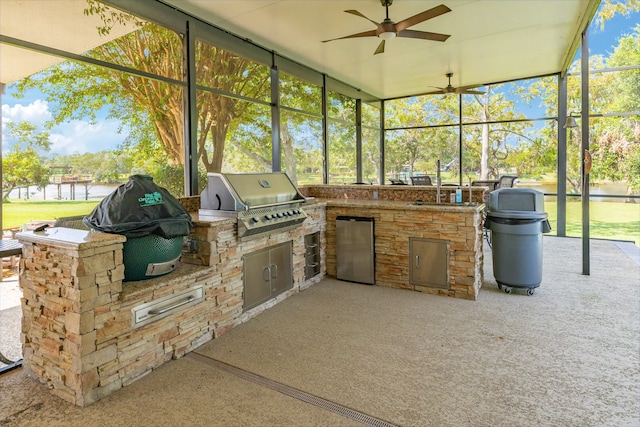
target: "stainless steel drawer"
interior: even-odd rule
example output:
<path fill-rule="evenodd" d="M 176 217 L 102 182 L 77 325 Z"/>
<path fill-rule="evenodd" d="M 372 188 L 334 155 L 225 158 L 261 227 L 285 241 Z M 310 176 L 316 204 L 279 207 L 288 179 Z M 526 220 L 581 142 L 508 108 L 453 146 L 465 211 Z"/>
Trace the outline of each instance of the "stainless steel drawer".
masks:
<path fill-rule="evenodd" d="M 184 307 L 194 305 L 204 300 L 204 294 L 203 285 L 198 285 L 176 294 L 171 295 L 143 304 L 137 306 L 132 309 L 132 328 L 137 328 L 165 317 L 176 312 Z"/>

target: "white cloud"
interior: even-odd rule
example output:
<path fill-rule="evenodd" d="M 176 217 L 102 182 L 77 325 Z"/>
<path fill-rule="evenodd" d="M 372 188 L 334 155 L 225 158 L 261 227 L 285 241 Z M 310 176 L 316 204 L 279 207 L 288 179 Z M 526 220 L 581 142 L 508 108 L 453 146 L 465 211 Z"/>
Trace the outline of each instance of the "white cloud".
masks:
<path fill-rule="evenodd" d="M 71 154 L 75 152 L 81 153 L 86 151 L 85 144 L 71 137 L 61 134 L 55 133 L 50 134 L 51 148 L 51 152 L 56 153 L 62 155 Z"/>
<path fill-rule="evenodd" d="M 105 150 L 114 149 L 124 141 L 128 132 L 124 130 L 122 134 L 117 133 L 121 123 L 115 120 L 109 120 L 105 118 L 94 124 L 84 120 L 75 120 L 57 125 L 48 131 L 50 135 L 50 140 L 52 144 L 50 153 L 64 155 L 76 153 L 95 152 Z M 6 127 L 9 122 L 18 122 L 25 121 L 36 126 L 39 132 L 45 130 L 44 125 L 47 121 L 51 120 L 52 116 L 47 101 L 37 99 L 27 105 L 17 104 L 11 106 L 7 104 L 2 104 L 2 146 L 3 152 L 7 152 L 15 142 L 6 133 Z"/>
<path fill-rule="evenodd" d="M 74 121 L 57 126 L 51 131 L 50 139 L 52 143 L 51 152 L 63 155 L 76 153 L 95 152 L 109 149 L 113 149 L 125 139 L 126 135 L 116 133 L 119 125 L 118 121 L 108 120 L 93 124 L 86 121 Z"/>
<path fill-rule="evenodd" d="M 48 102 L 38 99 L 25 106 L 21 104 L 15 104 L 13 107 L 6 104 L 1 105 L 2 127 L 2 132 L 3 152 L 7 152 L 14 141 L 6 134 L 7 125 L 11 122 L 20 122 L 25 121 L 31 123 L 37 127 L 42 128 L 45 122 L 51 119 L 52 116 L 47 103 Z"/>
<path fill-rule="evenodd" d="M 37 126 L 44 124 L 47 121 L 51 119 L 51 112 L 49 111 L 48 102 L 39 99 L 27 105 L 16 104 L 12 107 L 6 104 L 2 104 L 2 120 L 3 124 L 11 121 L 16 122 L 25 121 Z"/>

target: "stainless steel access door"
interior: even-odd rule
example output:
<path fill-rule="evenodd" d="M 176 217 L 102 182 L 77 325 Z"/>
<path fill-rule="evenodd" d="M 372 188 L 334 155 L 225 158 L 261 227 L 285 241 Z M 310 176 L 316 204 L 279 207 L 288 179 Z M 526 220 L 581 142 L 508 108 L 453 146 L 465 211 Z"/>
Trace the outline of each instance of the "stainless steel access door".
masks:
<path fill-rule="evenodd" d="M 260 250 L 244 256 L 243 280 L 244 282 L 244 310 L 250 309 L 264 302 L 293 287 L 292 258 L 292 242 L 288 241 L 277 245 Z"/>
<path fill-rule="evenodd" d="M 336 249 L 337 279 L 374 285 L 375 283 L 375 263 L 374 240 L 374 218 L 342 216 L 338 216 L 336 220 Z"/>

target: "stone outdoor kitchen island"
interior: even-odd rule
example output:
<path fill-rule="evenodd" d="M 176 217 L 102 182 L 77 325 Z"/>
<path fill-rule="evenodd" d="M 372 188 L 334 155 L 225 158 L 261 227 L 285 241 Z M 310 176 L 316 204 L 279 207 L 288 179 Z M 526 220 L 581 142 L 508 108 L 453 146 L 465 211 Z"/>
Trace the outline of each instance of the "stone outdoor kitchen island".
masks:
<path fill-rule="evenodd" d="M 406 289 L 476 301 L 484 276 L 482 238 L 483 232 L 483 216 L 485 187 L 475 187 L 465 190 L 467 203 L 449 203 L 451 192 L 455 192 L 456 187 L 441 188 L 441 203 L 436 202 L 436 186 L 400 186 L 354 185 L 337 186 L 323 185 L 309 185 L 300 190 L 306 195 L 326 202 L 327 275 L 336 277 L 336 218 L 340 216 L 370 217 L 374 219 L 375 257 L 375 285 Z M 411 279 L 412 264 L 416 261 L 410 256 L 412 244 L 418 242 L 435 243 L 446 247 L 448 260 L 441 267 L 447 271 L 445 282 L 437 286 Z"/>
<path fill-rule="evenodd" d="M 47 385 L 52 393 L 67 401 L 80 406 L 86 406 L 132 383 L 166 362 L 180 357 L 323 278 L 326 267 L 322 260 L 317 275 L 308 278 L 305 273 L 305 236 L 318 233 L 321 260 L 325 259 L 324 204 L 317 203 L 305 208 L 307 220 L 297 228 L 246 241 L 237 239 L 236 220 L 202 221 L 194 214 L 194 228 L 185 242 L 180 265 L 170 274 L 147 280 L 124 282 L 123 246 L 126 236 L 55 227 L 39 232 L 22 232 L 16 236 L 23 245 L 21 261 L 20 284 L 23 289 L 22 318 L 23 367 L 28 373 Z M 293 287 L 255 308 L 243 309 L 243 255 L 286 242 L 291 245 Z M 135 325 L 133 308 L 175 297 L 179 298 L 187 292 L 199 292 L 201 297 L 188 300 L 157 320 Z"/>
<path fill-rule="evenodd" d="M 23 245 L 19 282 L 23 289 L 22 308 L 23 369 L 49 387 L 52 393 L 75 405 L 86 406 L 134 382 L 169 360 L 179 358 L 289 297 L 322 280 L 325 275 L 336 276 L 336 217 L 340 215 L 369 216 L 375 220 L 375 273 L 377 285 L 473 300 L 477 299 L 483 276 L 482 219 L 484 188 L 474 188 L 468 193 L 473 203 L 459 204 L 433 204 L 435 188 L 379 186 L 310 186 L 300 189 L 306 197 L 316 197 L 302 204 L 308 218 L 296 228 L 246 240 L 238 238 L 238 225 L 235 219 L 204 220 L 194 213 L 199 205 L 198 196 L 181 201 L 193 217 L 194 228 L 185 239 L 180 263 L 173 273 L 148 280 L 124 282 L 123 244 L 127 238 L 121 235 L 53 227 L 41 231 L 20 232 L 16 237 Z M 283 244 L 290 248 L 293 286 L 255 306 L 245 306 L 243 264 L 248 256 Z M 416 240 L 443 243 L 447 248 L 447 283 L 441 287 L 410 283 L 410 244 Z M 136 324 L 134 313 L 138 307 L 183 297 L 170 313 Z M 410 203 L 417 199 L 425 200 L 426 206 Z M 310 265 L 309 249 L 314 249 Z"/>

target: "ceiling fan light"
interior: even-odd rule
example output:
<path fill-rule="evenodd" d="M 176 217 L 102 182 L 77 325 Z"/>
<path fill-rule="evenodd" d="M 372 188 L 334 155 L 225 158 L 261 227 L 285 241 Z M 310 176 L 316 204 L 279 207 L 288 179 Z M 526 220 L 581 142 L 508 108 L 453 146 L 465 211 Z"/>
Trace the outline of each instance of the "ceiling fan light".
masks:
<path fill-rule="evenodd" d="M 386 41 L 392 39 L 396 37 L 396 33 L 391 31 L 386 31 L 388 32 L 383 32 L 378 35 L 378 37 Z"/>

